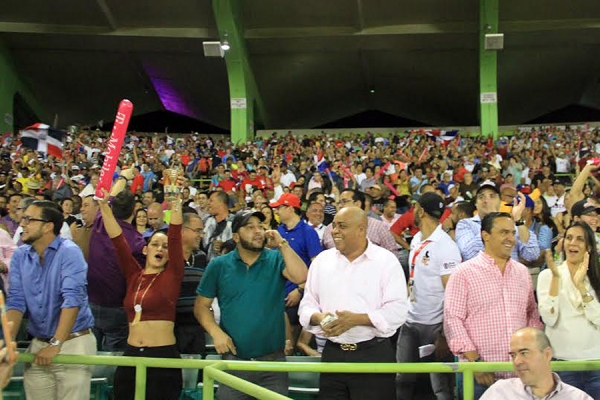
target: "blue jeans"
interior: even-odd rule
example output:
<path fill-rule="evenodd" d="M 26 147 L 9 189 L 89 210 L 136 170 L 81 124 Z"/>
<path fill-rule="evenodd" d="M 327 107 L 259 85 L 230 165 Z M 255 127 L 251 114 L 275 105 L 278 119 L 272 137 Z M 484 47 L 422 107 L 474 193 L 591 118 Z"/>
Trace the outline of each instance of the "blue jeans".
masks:
<path fill-rule="evenodd" d="M 593 371 L 567 371 L 557 372 L 557 373 L 563 382 L 575 387 L 585 392 L 595 400 L 600 400 L 600 370 Z"/>
<path fill-rule="evenodd" d="M 122 307 L 105 307 L 90 303 L 90 307 L 95 321 L 93 332 L 97 340 L 98 351 L 106 351 L 111 352 L 118 351 L 123 352 L 127 348 L 128 324 L 126 313 Z"/>

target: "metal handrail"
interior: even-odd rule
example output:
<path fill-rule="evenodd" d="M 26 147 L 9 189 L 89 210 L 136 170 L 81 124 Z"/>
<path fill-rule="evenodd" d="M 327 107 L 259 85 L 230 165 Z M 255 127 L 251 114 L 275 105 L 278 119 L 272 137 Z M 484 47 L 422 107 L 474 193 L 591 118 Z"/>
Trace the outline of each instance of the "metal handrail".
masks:
<path fill-rule="evenodd" d="M 262 399 L 272 400 L 287 399 L 287 397 L 280 395 L 227 373 L 226 370 L 293 372 L 357 373 L 462 373 L 464 377 L 464 399 L 471 400 L 474 396 L 474 372 L 500 372 L 513 371 L 513 365 L 509 362 L 447 363 L 365 363 L 265 362 L 215 360 L 154 358 L 118 356 L 76 355 L 58 355 L 53 359 L 53 363 L 63 364 L 127 366 L 136 368 L 136 387 L 135 400 L 145 400 L 147 368 L 203 369 L 203 400 L 214 400 L 214 380 L 235 389 Z M 600 361 L 591 360 L 587 361 L 562 361 L 552 362 L 552 369 L 558 371 L 577 371 L 600 370 Z M 34 355 L 30 353 L 20 353 L 18 362 L 33 363 Z"/>

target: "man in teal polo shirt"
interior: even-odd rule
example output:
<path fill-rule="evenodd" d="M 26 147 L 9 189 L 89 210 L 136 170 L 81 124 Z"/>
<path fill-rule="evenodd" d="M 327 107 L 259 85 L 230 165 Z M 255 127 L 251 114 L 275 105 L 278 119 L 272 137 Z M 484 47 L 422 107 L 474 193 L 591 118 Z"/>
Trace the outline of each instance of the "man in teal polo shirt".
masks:
<path fill-rule="evenodd" d="M 237 245 L 235 250 L 225 255 L 213 259 L 209 264 L 197 289 L 198 296 L 195 305 L 196 318 L 213 339 L 216 351 L 225 359 L 234 360 L 285 361 L 284 349 L 285 341 L 284 300 L 286 279 L 298 284 L 305 282 L 307 275 L 307 266 L 276 230 L 265 231 L 261 223 L 265 218 L 261 212 L 239 211 L 232 222 L 233 239 Z M 287 373 L 232 371 L 234 375 L 279 393 L 287 395 L 288 389 Z M 221 400 L 251 398 L 242 393 L 222 385 L 217 397 Z M 220 326 L 216 324 L 210 308 L 214 298 L 218 298 L 221 314 Z M 265 249 L 267 243 L 281 251 Z"/>

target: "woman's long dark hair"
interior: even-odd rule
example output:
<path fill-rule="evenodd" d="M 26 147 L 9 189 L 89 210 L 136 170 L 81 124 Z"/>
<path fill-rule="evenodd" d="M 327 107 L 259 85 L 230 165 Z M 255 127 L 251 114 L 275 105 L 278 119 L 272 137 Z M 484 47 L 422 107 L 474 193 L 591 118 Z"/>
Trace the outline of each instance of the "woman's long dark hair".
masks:
<path fill-rule="evenodd" d="M 598 262 L 598 254 L 596 246 L 596 239 L 594 233 L 587 223 L 580 221 L 576 221 L 569 226 L 565 232 L 565 238 L 570 228 L 579 227 L 583 229 L 585 241 L 588 249 L 589 257 L 589 265 L 587 273 L 591 285 L 595 292 L 598 299 L 600 299 L 600 266 Z"/>
<path fill-rule="evenodd" d="M 137 222 L 136 222 L 138 214 L 141 212 L 142 212 L 146 213 L 146 217 L 147 215 L 147 210 L 142 208 L 143 209 L 138 209 L 135 213 L 134 217 L 131 222 L 133 226 L 137 229 Z M 146 228 L 149 228 L 149 225 L 147 221 L 146 226 Z"/>
<path fill-rule="evenodd" d="M 542 210 L 540 215 L 535 216 L 536 220 L 547 226 L 551 229 L 553 234 L 553 239 L 559 234 L 558 229 L 552 218 L 551 213 L 550 207 L 549 207 L 547 202 L 543 196 L 539 196 L 542 203 Z"/>

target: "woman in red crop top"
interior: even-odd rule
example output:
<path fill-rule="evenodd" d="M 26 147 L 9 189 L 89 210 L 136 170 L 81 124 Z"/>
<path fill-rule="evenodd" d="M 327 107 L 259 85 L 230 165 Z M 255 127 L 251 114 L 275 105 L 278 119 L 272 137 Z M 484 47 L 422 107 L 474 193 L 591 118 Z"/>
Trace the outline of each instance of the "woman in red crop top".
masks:
<path fill-rule="evenodd" d="M 129 323 L 128 345 L 124 355 L 131 356 L 169 358 L 179 358 L 174 331 L 175 308 L 184 274 L 184 263 L 181 236 L 182 216 L 181 199 L 172 202 L 170 223 L 168 233 L 157 231 L 149 239 L 143 250 L 146 260 L 144 267 L 140 266 L 134 258 L 108 203 L 100 200 L 100 208 L 105 228 L 114 245 L 122 272 L 126 279 L 126 294 L 123 305 L 128 317 Z M 169 400 L 179 398 L 182 386 L 181 370 L 149 368 L 147 374 L 146 399 Z M 135 386 L 135 367 L 118 367 L 114 379 L 115 398 L 127 400 L 134 398 Z M 103 198 L 108 199 L 108 192 Z"/>

